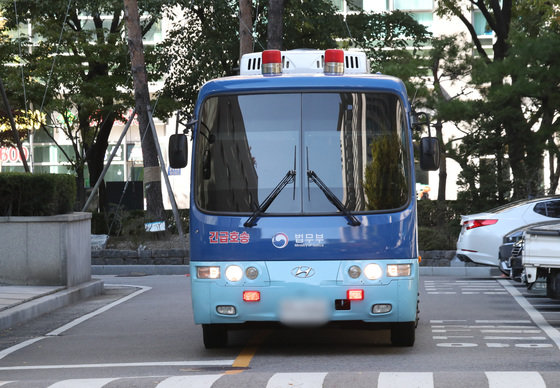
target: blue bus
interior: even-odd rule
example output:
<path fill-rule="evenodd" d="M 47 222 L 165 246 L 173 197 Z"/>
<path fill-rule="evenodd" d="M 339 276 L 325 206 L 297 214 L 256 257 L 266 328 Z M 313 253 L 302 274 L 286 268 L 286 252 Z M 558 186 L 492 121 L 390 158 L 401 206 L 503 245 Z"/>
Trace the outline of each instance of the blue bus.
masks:
<path fill-rule="evenodd" d="M 204 345 L 208 348 L 227 346 L 228 330 L 250 325 L 278 323 L 296 326 L 336 324 L 372 328 L 390 328 L 392 345 L 413 346 L 418 318 L 418 275 L 417 220 L 413 149 L 411 126 L 414 120 L 404 85 L 398 78 L 368 73 L 366 56 L 362 52 L 300 50 L 284 51 L 268 50 L 243 56 L 240 76 L 211 80 L 201 87 L 191 123 L 193 144 L 191 160 L 190 235 L 192 302 L 195 323 L 202 325 Z M 185 133 L 171 136 L 169 147 L 170 163 L 173 168 L 185 167 L 188 157 Z M 439 151 L 436 138 L 426 137 L 420 143 L 421 163 L 425 169 L 438 169 Z"/>

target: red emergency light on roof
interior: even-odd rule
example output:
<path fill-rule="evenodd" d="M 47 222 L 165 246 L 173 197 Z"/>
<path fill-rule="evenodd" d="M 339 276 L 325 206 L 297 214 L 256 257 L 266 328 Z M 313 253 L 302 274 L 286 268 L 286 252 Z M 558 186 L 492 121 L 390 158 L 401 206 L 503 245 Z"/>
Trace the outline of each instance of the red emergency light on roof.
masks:
<path fill-rule="evenodd" d="M 282 61 L 281 54 L 280 50 L 264 50 L 262 53 L 262 75 L 277 75 L 282 73 Z"/>
<path fill-rule="evenodd" d="M 326 74 L 339 75 L 344 74 L 344 51 L 339 49 L 329 49 L 325 51 L 325 56 L 324 73 Z"/>

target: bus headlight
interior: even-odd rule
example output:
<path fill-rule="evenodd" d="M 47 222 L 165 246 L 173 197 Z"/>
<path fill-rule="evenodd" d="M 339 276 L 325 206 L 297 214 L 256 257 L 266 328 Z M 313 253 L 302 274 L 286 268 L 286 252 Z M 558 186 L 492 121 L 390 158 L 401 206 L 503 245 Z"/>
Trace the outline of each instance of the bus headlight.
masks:
<path fill-rule="evenodd" d="M 411 265 L 409 264 L 389 264 L 391 265 L 387 265 L 387 276 L 392 277 L 403 277 L 410 276 L 411 272 Z"/>
<path fill-rule="evenodd" d="M 232 265 L 226 268 L 225 275 L 228 280 L 232 282 L 237 282 L 241 280 L 243 276 L 243 272 L 242 268 L 236 265 Z"/>
<path fill-rule="evenodd" d="M 348 274 L 352 279 L 356 279 L 361 275 L 361 271 L 360 267 L 356 265 L 352 265 L 348 270 Z"/>
<path fill-rule="evenodd" d="M 375 280 L 381 278 L 383 274 L 382 268 L 377 264 L 373 263 L 369 263 L 371 264 L 366 265 L 364 269 L 364 273 L 367 278 L 371 280 Z"/>
<path fill-rule="evenodd" d="M 220 267 L 216 266 L 198 266 L 197 269 L 197 278 L 200 279 L 216 279 L 220 278 Z"/>
<path fill-rule="evenodd" d="M 259 273 L 257 268 L 253 267 L 248 267 L 245 272 L 246 276 L 251 280 L 253 280 L 257 278 Z"/>

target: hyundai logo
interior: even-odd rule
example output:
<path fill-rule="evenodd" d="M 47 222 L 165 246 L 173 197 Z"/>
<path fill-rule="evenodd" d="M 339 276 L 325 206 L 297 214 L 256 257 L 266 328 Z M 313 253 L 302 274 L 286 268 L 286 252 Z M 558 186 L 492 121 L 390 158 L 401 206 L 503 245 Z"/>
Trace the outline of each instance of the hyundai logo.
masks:
<path fill-rule="evenodd" d="M 299 278 L 307 278 L 311 277 L 315 274 L 315 270 L 313 268 L 306 266 L 299 266 L 294 268 L 293 268 L 291 272 L 294 277 Z"/>

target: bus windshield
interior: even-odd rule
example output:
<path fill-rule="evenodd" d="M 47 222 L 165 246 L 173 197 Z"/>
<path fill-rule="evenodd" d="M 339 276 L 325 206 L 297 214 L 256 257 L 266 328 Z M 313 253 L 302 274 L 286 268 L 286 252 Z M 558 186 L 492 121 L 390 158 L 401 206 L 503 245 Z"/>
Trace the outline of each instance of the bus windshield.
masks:
<path fill-rule="evenodd" d="M 196 204 L 201 211 L 228 214 L 253 214 L 266 202 L 266 214 L 277 215 L 327 214 L 384 211 L 403 207 L 408 203 L 411 190 L 407 136 L 406 114 L 403 104 L 396 95 L 384 93 L 329 92 L 325 93 L 297 93 L 220 95 L 205 99 L 199 114 L 195 153 L 195 172 L 193 192 Z M 283 182 L 288 174 L 290 179 Z"/>

